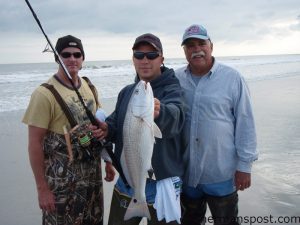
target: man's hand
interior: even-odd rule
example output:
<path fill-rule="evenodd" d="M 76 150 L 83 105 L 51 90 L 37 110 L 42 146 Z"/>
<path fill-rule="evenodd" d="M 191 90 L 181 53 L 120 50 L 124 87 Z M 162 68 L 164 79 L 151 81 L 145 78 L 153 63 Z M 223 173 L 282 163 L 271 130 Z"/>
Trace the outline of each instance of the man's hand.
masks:
<path fill-rule="evenodd" d="M 38 188 L 38 195 L 39 207 L 44 211 L 46 211 L 50 213 L 55 211 L 55 199 L 54 194 L 50 191 L 48 187 L 44 187 L 42 188 Z"/>
<path fill-rule="evenodd" d="M 235 176 L 235 182 L 236 190 L 239 190 L 243 191 L 245 189 L 249 188 L 251 185 L 251 173 L 247 173 L 238 171 L 236 171 Z"/>
<path fill-rule="evenodd" d="M 108 126 L 106 122 L 101 122 L 101 121 L 97 119 L 98 125 L 98 127 L 93 125 L 90 125 L 89 128 L 92 132 L 94 137 L 100 140 L 102 140 L 106 138 L 108 134 Z"/>
<path fill-rule="evenodd" d="M 105 169 L 106 175 L 104 179 L 109 182 L 113 181 L 115 176 L 115 170 L 111 162 L 106 162 Z"/>
<path fill-rule="evenodd" d="M 154 118 L 157 118 L 159 116 L 160 110 L 160 101 L 156 98 L 154 98 Z"/>

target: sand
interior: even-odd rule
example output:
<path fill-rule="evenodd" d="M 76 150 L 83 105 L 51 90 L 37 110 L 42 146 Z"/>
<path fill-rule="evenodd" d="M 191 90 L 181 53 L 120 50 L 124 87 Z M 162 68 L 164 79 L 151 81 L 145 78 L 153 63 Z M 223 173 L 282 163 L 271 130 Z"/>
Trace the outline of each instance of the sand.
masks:
<path fill-rule="evenodd" d="M 280 129 L 285 129 L 285 126 L 292 127 L 293 139 L 295 143 L 300 140 L 299 133 L 300 122 L 299 118 L 300 112 L 300 103 L 299 99 L 300 93 L 300 76 L 296 76 L 269 80 L 265 80 L 248 83 L 252 96 L 256 121 L 259 149 L 261 154 L 259 160 L 254 164 L 252 176 L 253 180 L 251 188 L 243 192 L 239 192 L 240 198 L 240 215 L 245 216 L 266 216 L 270 215 L 279 216 L 299 215 L 300 201 L 300 193 L 296 191 L 292 192 L 290 188 L 283 183 L 267 177 L 264 170 L 264 159 L 267 155 L 267 149 L 272 148 L 277 148 L 276 144 L 269 134 L 276 135 L 283 138 L 281 134 Z M 24 225 L 41 224 L 41 212 L 38 206 L 35 184 L 28 158 L 27 147 L 27 127 L 21 121 L 24 110 L 0 113 L 0 136 L 1 146 L 0 169 L 0 224 L 7 225 Z M 104 182 L 105 204 L 105 212 L 104 223 L 106 225 L 113 183 Z M 115 103 L 115 99 L 108 99 L 102 102 L 104 108 L 108 113 L 113 110 Z M 292 170 L 294 176 L 290 179 L 300 180 L 300 174 Z M 294 188 L 300 189 L 299 181 Z M 298 163 L 294 161 L 295 168 L 299 168 Z M 293 169 L 293 164 L 288 166 Z M 279 129 L 278 134 L 274 130 Z"/>

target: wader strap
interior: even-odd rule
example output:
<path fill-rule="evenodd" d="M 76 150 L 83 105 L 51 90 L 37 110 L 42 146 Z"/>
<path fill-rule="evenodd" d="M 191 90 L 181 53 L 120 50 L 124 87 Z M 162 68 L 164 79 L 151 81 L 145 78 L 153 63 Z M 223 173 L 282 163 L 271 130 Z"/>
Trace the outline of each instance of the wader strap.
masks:
<path fill-rule="evenodd" d="M 82 78 L 86 81 L 92 92 L 93 93 L 97 108 L 101 107 L 101 105 L 98 100 L 98 95 L 96 87 L 92 84 L 88 77 L 83 76 Z"/>
<path fill-rule="evenodd" d="M 77 123 L 72 114 L 72 113 L 69 108 L 65 102 L 54 87 L 55 86 L 45 83 L 44 83 L 40 85 L 50 90 L 56 99 L 59 104 L 61 108 L 65 114 L 72 128 L 76 126 L 78 124 Z M 121 166 L 119 162 L 114 154 L 112 150 L 113 148 L 111 142 L 109 142 L 104 145 L 102 143 L 102 147 L 105 147 L 107 152 L 112 160 L 113 164 L 114 165 L 126 186 L 129 187 L 129 185 L 124 174 Z M 87 80 L 84 78 L 82 78 L 86 80 L 94 95 L 96 101 L 96 105 L 98 101 L 96 89 L 94 85 L 90 82 L 88 78 L 87 79 Z"/>
<path fill-rule="evenodd" d="M 59 104 L 61 108 L 66 116 L 72 128 L 76 126 L 77 124 L 76 120 L 75 119 L 72 114 L 72 113 L 67 105 L 60 95 L 54 87 L 54 86 L 47 83 L 44 83 L 40 85 L 50 90 Z"/>

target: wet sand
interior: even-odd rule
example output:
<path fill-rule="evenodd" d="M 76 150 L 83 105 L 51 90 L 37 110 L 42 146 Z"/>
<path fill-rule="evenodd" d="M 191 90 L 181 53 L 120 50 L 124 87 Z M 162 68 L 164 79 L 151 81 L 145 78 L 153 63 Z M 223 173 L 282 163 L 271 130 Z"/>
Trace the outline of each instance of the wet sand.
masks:
<path fill-rule="evenodd" d="M 284 173 L 288 182 L 285 182 L 283 174 L 278 178 L 270 176 L 279 165 L 279 160 L 268 160 L 271 151 L 281 151 L 281 149 L 290 149 L 290 143 L 294 146 L 299 146 L 300 138 L 300 102 L 299 98 L 300 94 L 300 76 L 270 80 L 258 81 L 248 83 L 252 96 L 257 128 L 258 144 L 260 155 L 259 159 L 253 166 L 253 171 L 252 176 L 253 180 L 251 189 L 239 193 L 240 199 L 240 215 L 243 216 L 299 216 L 300 200 L 300 181 L 299 166 L 300 154 L 295 151 L 290 153 L 292 156 L 288 164 L 283 158 L 281 167 L 290 169 Z M 35 184 L 28 158 L 27 147 L 27 127 L 21 121 L 24 110 L 0 113 L 0 136 L 1 146 L 0 169 L 0 224 L 7 225 L 24 225 L 41 224 L 41 212 L 38 206 Z M 105 207 L 104 223 L 106 225 L 113 184 L 104 181 Z M 107 99 L 102 101 L 104 109 L 109 113 L 113 110 L 115 103 L 115 99 Z M 280 146 L 277 142 L 278 138 L 282 140 Z M 287 177 L 290 173 L 292 177 Z"/>

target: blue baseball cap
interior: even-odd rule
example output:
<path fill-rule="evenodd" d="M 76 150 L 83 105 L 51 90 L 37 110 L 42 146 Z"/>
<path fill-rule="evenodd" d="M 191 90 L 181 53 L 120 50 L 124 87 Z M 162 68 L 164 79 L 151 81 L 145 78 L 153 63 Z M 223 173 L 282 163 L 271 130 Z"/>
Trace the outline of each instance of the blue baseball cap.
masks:
<path fill-rule="evenodd" d="M 211 39 L 210 38 L 205 27 L 202 27 L 204 26 L 194 24 L 194 25 L 189 26 L 185 31 L 183 35 L 183 37 L 181 45 L 184 45 L 185 41 L 190 38 L 193 38 L 205 40 Z"/>

